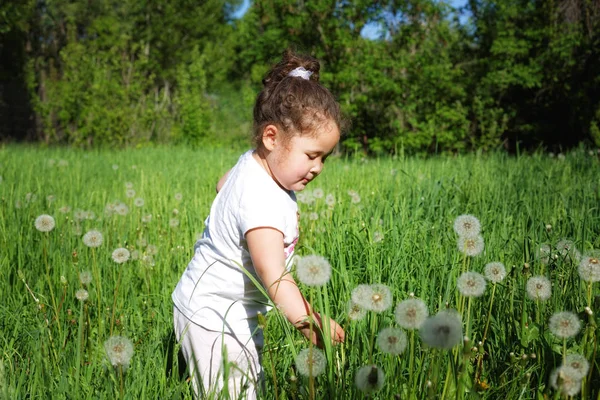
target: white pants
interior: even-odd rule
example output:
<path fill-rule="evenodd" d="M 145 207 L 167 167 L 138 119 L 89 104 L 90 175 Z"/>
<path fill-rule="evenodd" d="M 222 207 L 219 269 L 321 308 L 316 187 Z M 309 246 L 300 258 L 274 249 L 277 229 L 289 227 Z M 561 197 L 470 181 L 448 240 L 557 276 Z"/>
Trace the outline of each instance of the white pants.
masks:
<path fill-rule="evenodd" d="M 263 343 L 262 331 L 251 332 L 249 327 L 247 332 L 226 333 L 207 329 L 189 320 L 174 306 L 174 326 L 176 335 L 189 369 L 193 388 L 196 398 L 209 399 L 256 399 L 256 393 L 262 373 L 260 354 Z M 226 390 L 224 381 L 228 381 Z"/>

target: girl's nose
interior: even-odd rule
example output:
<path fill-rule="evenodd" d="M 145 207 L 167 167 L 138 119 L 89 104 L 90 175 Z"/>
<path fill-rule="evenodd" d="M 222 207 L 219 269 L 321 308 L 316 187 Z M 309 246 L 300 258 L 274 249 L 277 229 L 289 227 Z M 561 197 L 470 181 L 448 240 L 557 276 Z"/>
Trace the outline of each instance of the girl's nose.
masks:
<path fill-rule="evenodd" d="M 319 175 L 323 168 L 323 164 L 321 160 L 317 159 L 310 171 L 316 176 L 317 175 Z"/>

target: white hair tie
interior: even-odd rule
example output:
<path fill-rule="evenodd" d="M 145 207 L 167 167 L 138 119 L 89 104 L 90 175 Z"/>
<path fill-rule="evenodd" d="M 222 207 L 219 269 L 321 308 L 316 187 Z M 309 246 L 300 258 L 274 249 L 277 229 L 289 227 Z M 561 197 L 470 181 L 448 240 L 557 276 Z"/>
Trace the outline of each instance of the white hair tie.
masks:
<path fill-rule="evenodd" d="M 298 67 L 293 70 L 289 72 L 288 76 L 293 77 L 300 77 L 306 80 L 309 80 L 313 72 L 307 70 L 303 67 Z"/>

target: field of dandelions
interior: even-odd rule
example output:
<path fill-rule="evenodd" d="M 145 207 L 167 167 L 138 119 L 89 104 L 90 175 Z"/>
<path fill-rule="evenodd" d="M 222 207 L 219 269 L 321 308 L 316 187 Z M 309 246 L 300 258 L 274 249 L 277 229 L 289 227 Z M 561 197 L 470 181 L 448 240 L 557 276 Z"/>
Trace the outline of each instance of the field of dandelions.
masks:
<path fill-rule="evenodd" d="M 322 175 L 298 196 L 301 218 L 301 235 L 292 272 L 317 311 L 336 319 L 346 331 L 345 343 L 318 348 L 311 345 L 274 310 L 259 321 L 266 337 L 263 355 L 264 376 L 259 399 L 438 399 L 497 398 L 516 399 L 599 398 L 598 316 L 600 312 L 600 153 L 579 149 L 564 155 L 535 154 L 517 157 L 500 154 L 452 157 L 372 159 L 330 157 Z M 240 152 L 222 149 L 191 150 L 176 148 L 84 152 L 78 150 L 9 146 L 0 148 L 0 294 L 0 399 L 30 398 L 193 398 L 192 389 L 173 334 L 171 293 L 190 258 L 213 199 L 218 178 L 234 164 Z M 225 377 L 236 373 L 235 363 L 223 367 Z"/>

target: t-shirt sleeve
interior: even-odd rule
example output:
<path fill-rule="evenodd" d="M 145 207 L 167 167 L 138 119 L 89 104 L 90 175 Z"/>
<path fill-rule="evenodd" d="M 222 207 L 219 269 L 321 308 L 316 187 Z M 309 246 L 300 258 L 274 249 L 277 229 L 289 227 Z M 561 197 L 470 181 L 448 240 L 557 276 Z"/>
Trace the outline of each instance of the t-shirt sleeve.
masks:
<path fill-rule="evenodd" d="M 240 204 L 239 214 L 240 218 L 239 224 L 241 233 L 244 237 L 249 230 L 261 227 L 266 227 L 273 228 L 283 233 L 285 232 L 285 220 L 281 205 L 278 201 L 274 199 L 266 193 L 259 190 L 253 190 L 249 193 L 246 193 Z"/>

